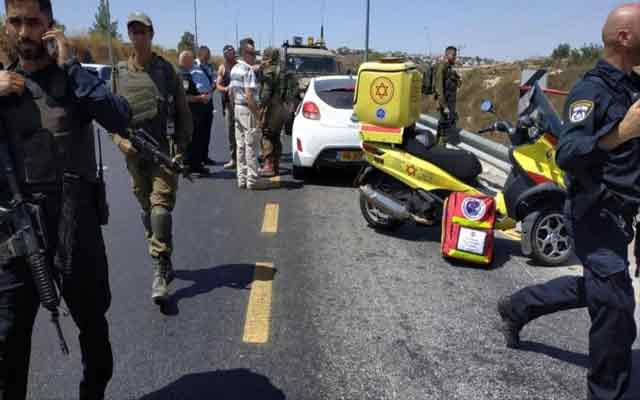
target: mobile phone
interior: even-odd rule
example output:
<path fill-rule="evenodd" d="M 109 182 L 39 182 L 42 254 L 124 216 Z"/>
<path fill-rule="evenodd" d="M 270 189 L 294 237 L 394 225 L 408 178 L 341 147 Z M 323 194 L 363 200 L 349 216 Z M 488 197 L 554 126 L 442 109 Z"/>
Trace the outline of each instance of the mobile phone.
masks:
<path fill-rule="evenodd" d="M 57 44 L 55 40 L 48 40 L 45 45 L 48 53 L 50 57 L 56 58 L 58 53 Z M 50 30 L 54 28 L 54 23 L 52 22 L 49 27 Z"/>
<path fill-rule="evenodd" d="M 50 56 L 54 58 L 57 56 L 58 51 L 56 42 L 52 40 L 46 42 L 47 51 Z"/>

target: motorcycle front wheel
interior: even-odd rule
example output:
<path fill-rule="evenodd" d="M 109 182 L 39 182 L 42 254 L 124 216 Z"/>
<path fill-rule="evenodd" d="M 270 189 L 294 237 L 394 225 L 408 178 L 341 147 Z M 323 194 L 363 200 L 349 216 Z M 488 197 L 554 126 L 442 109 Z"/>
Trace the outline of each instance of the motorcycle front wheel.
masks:
<path fill-rule="evenodd" d="M 361 212 L 364 218 L 372 228 L 385 231 L 393 231 L 398 229 L 402 224 L 404 222 L 393 218 L 371 204 L 369 202 L 365 196 L 361 192 L 359 200 Z"/>
<path fill-rule="evenodd" d="M 543 265 L 550 266 L 558 266 L 566 264 L 573 251 L 573 245 L 566 225 L 566 221 L 562 212 L 558 210 L 548 210 L 540 213 L 540 214 L 533 223 L 531 239 L 532 253 L 532 258 Z"/>

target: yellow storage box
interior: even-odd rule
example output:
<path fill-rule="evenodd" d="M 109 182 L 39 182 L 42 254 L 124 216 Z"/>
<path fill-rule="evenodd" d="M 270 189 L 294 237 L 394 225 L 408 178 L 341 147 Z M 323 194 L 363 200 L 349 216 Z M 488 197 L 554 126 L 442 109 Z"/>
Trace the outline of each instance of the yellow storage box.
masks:
<path fill-rule="evenodd" d="M 415 64 L 411 62 L 406 62 L 401 59 L 386 59 L 381 61 L 365 63 L 360 67 L 358 74 L 354 111 L 361 123 L 390 128 L 401 128 L 413 125 L 420 117 L 422 98 L 422 75 L 417 69 Z"/>

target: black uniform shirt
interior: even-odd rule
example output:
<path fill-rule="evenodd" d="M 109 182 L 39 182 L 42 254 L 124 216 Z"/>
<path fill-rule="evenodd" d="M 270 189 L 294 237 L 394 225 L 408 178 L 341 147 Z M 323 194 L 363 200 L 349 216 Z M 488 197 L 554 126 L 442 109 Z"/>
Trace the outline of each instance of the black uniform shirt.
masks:
<path fill-rule="evenodd" d="M 602 196 L 606 189 L 620 196 L 626 202 L 640 203 L 640 139 L 633 139 L 610 151 L 604 151 L 598 145 L 599 140 L 613 130 L 621 122 L 640 91 L 640 77 L 634 73 L 628 75 L 602 59 L 573 88 L 567 99 L 564 114 L 564 123 L 556 156 L 558 164 L 567 174 L 569 186 L 569 197 L 572 207 L 572 215 L 578 218 L 589 210 Z"/>

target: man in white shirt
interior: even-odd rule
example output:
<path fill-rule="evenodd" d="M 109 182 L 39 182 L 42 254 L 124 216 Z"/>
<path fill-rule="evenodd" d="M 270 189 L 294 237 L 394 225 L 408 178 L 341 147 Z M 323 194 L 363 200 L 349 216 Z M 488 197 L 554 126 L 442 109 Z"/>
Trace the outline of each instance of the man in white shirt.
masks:
<path fill-rule="evenodd" d="M 261 135 L 256 125 L 256 115 L 259 101 L 258 96 L 258 86 L 255 73 L 252 67 L 255 63 L 256 57 L 255 47 L 247 41 L 244 41 L 240 48 L 241 58 L 231 70 L 231 93 L 235 107 L 235 118 L 237 151 L 237 169 L 238 187 L 253 190 L 262 188 L 263 184 L 259 180 L 257 153 L 257 148 Z"/>

